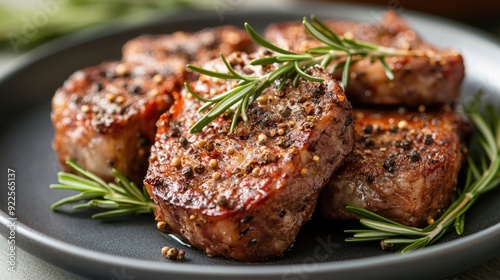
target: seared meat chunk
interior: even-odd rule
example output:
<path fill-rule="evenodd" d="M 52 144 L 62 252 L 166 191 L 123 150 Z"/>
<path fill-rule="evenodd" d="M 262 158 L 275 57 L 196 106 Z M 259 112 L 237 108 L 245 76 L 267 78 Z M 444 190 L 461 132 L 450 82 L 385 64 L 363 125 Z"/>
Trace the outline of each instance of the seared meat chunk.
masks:
<path fill-rule="evenodd" d="M 344 21 L 325 21 L 328 26 L 339 35 L 388 47 L 406 50 L 421 50 L 428 55 L 421 57 L 389 57 L 385 59 L 395 76 L 394 82 L 388 79 L 380 62 L 371 63 L 369 59 L 362 60 L 352 65 L 348 88 L 346 92 L 350 100 L 367 104 L 405 105 L 415 107 L 420 105 L 441 104 L 448 104 L 454 102 L 458 98 L 460 85 L 464 77 L 464 68 L 463 59 L 458 51 L 449 49 L 440 49 L 422 40 L 412 28 L 400 17 L 392 12 L 387 12 L 381 22 L 372 24 Z M 271 24 L 266 31 L 266 38 L 281 47 L 297 51 L 302 51 L 306 48 L 323 44 L 308 34 L 302 24 L 294 22 Z M 335 71 L 334 78 L 341 78 L 341 71 Z"/>
<path fill-rule="evenodd" d="M 213 58 L 218 57 L 221 51 L 225 56 L 236 51 L 243 51 L 250 52 L 254 50 L 255 46 L 246 32 L 233 26 L 223 26 L 214 28 L 207 28 L 195 33 L 181 32 L 165 35 L 142 35 L 126 43 L 123 48 L 123 60 L 126 61 L 149 65 L 161 73 L 178 76 L 181 80 L 193 80 L 193 76 L 186 72 L 186 64 L 191 63 L 197 65 L 202 65 Z"/>
<path fill-rule="evenodd" d="M 149 148 L 154 141 L 156 128 L 155 124 L 161 114 L 168 110 L 173 101 L 171 94 L 177 87 L 177 78 L 160 76 L 152 69 L 145 66 L 116 62 L 107 62 L 97 66 L 91 67 L 78 71 L 72 75 L 56 93 L 52 101 L 52 112 L 51 116 L 55 131 L 53 147 L 64 170 L 70 171 L 64 161 L 71 159 L 108 182 L 113 179 L 112 168 L 116 168 L 129 178 L 137 182 L 142 182 L 148 165 Z"/>
<path fill-rule="evenodd" d="M 471 131 L 471 125 L 463 114 L 447 106 L 423 113 L 376 109 L 353 109 L 355 128 L 355 150 L 334 174 L 320 195 L 319 208 L 326 217 L 343 220 L 356 219 L 355 215 L 345 209 L 345 205 L 353 205 L 367 209 L 390 219 L 409 226 L 423 226 L 431 219 L 437 219 L 450 203 L 457 183 L 457 177 L 464 159 L 465 142 Z"/>
<path fill-rule="evenodd" d="M 289 85 L 278 93 L 276 84 L 265 90 L 258 101 L 249 106 L 247 123 L 240 120 L 237 124 L 234 134 L 228 134 L 231 116 L 221 115 L 197 134 L 190 134 L 189 129 L 201 116 L 195 112 L 203 103 L 185 94 L 159 121 L 156 141 L 151 150 L 150 164 L 144 184 L 156 204 L 156 220 L 165 222 L 168 230 L 194 246 L 203 250 L 210 256 L 222 256 L 244 261 L 256 261 L 281 255 L 292 245 L 299 230 L 311 217 L 321 188 L 352 148 L 354 139 L 351 108 L 339 84 L 320 68 L 313 68 L 309 74 L 326 79 L 323 83 L 300 80 L 296 89 Z M 197 93 L 207 98 L 220 93 L 235 86 L 235 82 L 216 79 L 202 75 L 192 86 Z M 248 75 L 262 75 L 271 69 L 248 65 L 249 57 L 245 54 L 234 54 L 227 58 L 235 69 Z M 219 59 L 206 64 L 204 68 L 220 71 L 228 71 Z"/>
<path fill-rule="evenodd" d="M 53 145 L 63 169 L 69 171 L 64 162 L 68 159 L 73 159 L 82 166 L 107 181 L 114 178 L 110 170 L 114 167 L 135 182 L 142 182 L 148 165 L 149 148 L 154 141 L 156 130 L 156 122 L 162 113 L 166 112 L 173 102 L 173 97 L 180 89 L 184 80 L 193 80 L 196 75 L 186 75 L 186 64 L 205 62 L 217 55 L 219 51 L 227 54 L 239 49 L 246 50 L 254 47 L 246 32 L 229 26 L 224 26 L 193 33 L 178 32 L 171 35 L 142 36 L 128 42 L 124 47 L 124 62 L 111 62 L 79 71 L 72 75 L 58 91 L 53 99 L 52 119 L 55 129 Z"/>

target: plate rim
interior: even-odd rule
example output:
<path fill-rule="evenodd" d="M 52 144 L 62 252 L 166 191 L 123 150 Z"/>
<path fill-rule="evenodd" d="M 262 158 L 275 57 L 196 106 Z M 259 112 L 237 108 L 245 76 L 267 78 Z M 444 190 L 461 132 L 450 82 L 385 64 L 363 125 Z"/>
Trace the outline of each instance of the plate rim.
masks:
<path fill-rule="evenodd" d="M 277 276 L 297 269 L 297 264 L 269 265 L 260 265 L 244 266 L 246 265 L 216 266 L 197 264 L 189 264 L 189 269 L 183 264 L 143 260 L 103 253 L 80 247 L 67 243 L 44 234 L 18 221 L 16 231 L 22 237 L 37 242 L 41 245 L 62 250 L 66 254 L 77 258 L 98 260 L 102 264 L 112 266 L 126 266 L 140 271 L 146 268 L 150 271 L 165 273 L 176 273 L 180 275 L 191 276 L 195 273 L 205 277 L 207 273 L 214 273 L 207 276 L 234 276 L 235 270 L 242 276 Z M 318 263 L 314 275 L 319 276 L 323 273 L 344 272 L 353 270 L 366 266 L 389 267 L 427 258 L 431 255 L 439 253 L 444 256 L 452 255 L 457 251 L 482 248 L 486 251 L 494 252 L 491 247 L 495 249 L 500 248 L 500 241 L 492 247 L 490 242 L 485 246 L 486 241 L 496 240 L 500 239 L 500 223 L 477 232 L 441 244 L 437 244 L 419 251 L 404 255 L 393 254 L 355 259 Z M 163 18 L 156 18 L 147 22 L 124 27 L 110 26 L 91 36 L 80 32 L 57 39 L 18 57 L 10 68 L 0 78 L 0 84 L 32 64 L 75 46 L 104 37 L 129 31 L 132 28 L 142 28 L 153 24 L 174 22 L 180 18 L 189 17 L 199 19 L 200 14 L 182 11 L 179 15 L 167 19 Z M 490 44 L 500 52 L 500 40 L 484 31 L 447 19 L 411 11 L 405 11 L 405 17 L 431 20 L 456 30 L 461 29 L 461 33 L 465 33 L 484 43 Z M 369 5 L 335 4 L 307 4 L 309 10 L 325 7 L 329 8 L 340 7 L 357 10 L 371 8 L 378 10 L 385 10 L 379 6 Z M 0 223 L 6 226 L 9 222 L 9 216 L 0 210 Z M 247 9 L 241 12 L 236 12 L 231 15 L 240 14 L 248 15 L 263 10 L 255 9 Z M 268 9 L 265 13 L 287 13 L 287 10 L 277 9 Z M 43 254 L 30 252 L 28 245 L 19 244 L 19 247 L 34 255 Z M 296 9 L 306 5 L 302 4 L 290 5 Z M 6 236 L 6 228 L 2 227 L 2 235 Z M 494 257 L 494 253 L 489 253 L 486 258 Z M 476 260 L 471 266 L 483 260 Z M 61 268 L 65 268 L 55 263 L 51 263 Z"/>
<path fill-rule="evenodd" d="M 91 259 L 112 267 L 125 267 L 140 271 L 140 270 L 155 271 L 165 273 L 177 273 L 182 274 L 187 273 L 192 277 L 194 272 L 198 276 L 204 276 L 208 273 L 215 273 L 207 276 L 233 276 L 236 268 L 239 276 L 275 276 L 282 275 L 287 272 L 297 271 L 297 264 L 269 265 L 258 265 L 246 266 L 241 261 L 242 265 L 220 266 L 189 264 L 189 270 L 185 270 L 186 264 L 181 263 L 152 261 L 114 255 L 95 251 L 67 243 L 37 231 L 21 222 L 16 222 L 16 234 L 45 246 L 57 249 L 65 254 L 82 260 Z M 439 253 L 443 257 L 467 250 L 483 251 L 484 244 L 488 243 L 489 251 L 497 252 L 500 247 L 500 242 L 495 246 L 489 246 L 488 241 L 494 241 L 500 239 L 500 223 L 469 235 L 402 255 L 396 253 L 385 255 L 338 261 L 318 263 L 314 273 L 346 272 L 364 266 L 375 266 L 379 268 L 408 264 L 422 259 L 426 260 L 428 256 Z M 0 224 L 9 225 L 9 216 L 0 210 Z"/>

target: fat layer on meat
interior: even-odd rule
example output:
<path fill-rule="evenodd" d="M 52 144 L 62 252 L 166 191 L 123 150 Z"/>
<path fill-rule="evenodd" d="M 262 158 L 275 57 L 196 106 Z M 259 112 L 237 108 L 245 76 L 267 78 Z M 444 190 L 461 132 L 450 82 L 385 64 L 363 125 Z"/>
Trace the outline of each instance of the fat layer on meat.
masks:
<path fill-rule="evenodd" d="M 342 220 L 350 220 L 358 218 L 345 208 L 346 204 L 361 207 L 403 224 L 411 226 L 422 226 L 432 219 L 437 219 L 450 203 L 457 184 L 457 177 L 464 159 L 465 143 L 471 131 L 471 125 L 462 113 L 447 106 L 426 112 L 414 112 L 378 109 L 353 109 L 355 128 L 355 144 L 354 151 L 334 174 L 320 195 L 319 208 L 325 217 Z"/>
<path fill-rule="evenodd" d="M 155 214 L 157 220 L 166 222 L 168 230 L 192 245 L 203 250 L 210 256 L 222 256 L 244 261 L 256 261 L 281 255 L 292 245 L 299 230 L 311 217 L 321 188 L 352 148 L 353 142 L 353 127 L 350 105 L 338 83 L 320 68 L 313 68 L 309 74 L 326 79 L 322 83 L 300 80 L 296 89 L 289 85 L 279 92 L 275 83 L 263 92 L 260 99 L 248 107 L 248 122 L 239 121 L 233 134 L 229 134 L 231 115 L 220 116 L 198 133 L 190 134 L 189 129 L 200 116 L 196 112 L 202 103 L 185 93 L 158 122 L 158 130 L 155 143 L 152 147 L 148 172 L 144 183 L 156 205 Z M 199 80 L 191 84 L 195 91 L 206 98 L 223 92 L 235 86 L 234 81 L 224 81 L 202 75 Z M 228 59 L 235 69 L 248 75 L 268 73 L 273 67 L 261 68 L 248 65 L 249 57 L 245 54 L 234 53 Z M 227 71 L 220 59 L 207 63 L 204 68 L 220 71 Z"/>
<path fill-rule="evenodd" d="M 378 45 L 404 50 L 419 50 L 428 54 L 423 57 L 387 57 L 385 60 L 394 73 L 394 80 L 390 81 L 385 74 L 382 64 L 378 61 L 373 63 L 367 58 L 351 65 L 350 70 L 349 84 L 346 90 L 349 99 L 353 102 L 368 104 L 403 105 L 416 107 L 421 105 L 442 104 L 450 104 L 458 99 L 460 86 L 464 76 L 464 69 L 463 58 L 457 50 L 447 49 L 440 49 L 422 40 L 418 35 L 403 19 L 393 12 L 387 12 L 381 21 L 376 23 L 363 23 L 348 21 L 325 20 L 326 25 L 341 36 L 358 40 L 374 43 Z M 291 22 L 289 23 L 275 23 L 268 26 L 265 35 L 267 39 L 281 47 L 295 51 L 303 51 L 308 48 L 324 44 L 312 38 L 301 23 Z M 341 70 L 334 72 L 334 78 L 340 79 L 342 74 Z"/>

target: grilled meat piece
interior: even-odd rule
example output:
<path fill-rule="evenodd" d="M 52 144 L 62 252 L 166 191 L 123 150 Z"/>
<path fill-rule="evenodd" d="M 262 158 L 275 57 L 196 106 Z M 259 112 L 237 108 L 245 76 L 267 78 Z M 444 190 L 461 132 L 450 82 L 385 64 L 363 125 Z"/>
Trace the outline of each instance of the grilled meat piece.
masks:
<path fill-rule="evenodd" d="M 222 256 L 244 261 L 256 261 L 281 255 L 292 245 L 299 230 L 310 218 L 315 207 L 319 191 L 352 148 L 354 139 L 350 105 L 338 83 L 320 68 L 314 68 L 308 73 L 326 79 L 323 83 L 301 80 L 296 89 L 289 85 L 279 93 L 275 84 L 264 91 L 258 101 L 249 106 L 247 123 L 239 120 L 234 134 L 228 135 L 231 117 L 220 116 L 197 134 L 190 134 L 189 129 L 200 116 L 196 112 L 201 104 L 197 99 L 185 97 L 179 100 L 159 120 L 156 141 L 151 150 L 150 164 L 144 184 L 156 204 L 156 220 L 166 222 L 168 230 L 194 246 L 203 250 L 210 256 Z M 197 93 L 207 98 L 235 86 L 234 81 L 224 81 L 202 75 L 192 86 Z M 260 75 L 269 70 L 248 65 L 249 57 L 244 54 L 234 54 L 227 58 L 237 71 Z M 208 63 L 204 68 L 220 71 L 227 71 L 220 59 Z"/>
<path fill-rule="evenodd" d="M 387 12 L 381 22 L 373 24 L 343 21 L 326 21 L 327 26 L 340 35 L 358 40 L 375 43 L 382 46 L 403 49 L 421 50 L 428 54 L 424 57 L 387 57 L 386 62 L 393 71 L 395 76 L 394 82 L 388 79 L 380 62 L 371 63 L 367 58 L 352 65 L 348 88 L 346 92 L 350 100 L 367 104 L 405 105 L 412 106 L 453 103 L 458 98 L 460 85 L 464 77 L 464 69 L 463 58 L 457 50 L 439 49 L 422 40 L 412 28 L 400 17 L 393 12 Z M 297 51 L 302 51 L 306 48 L 323 44 L 308 34 L 302 24 L 294 22 L 271 24 L 267 29 L 265 35 L 267 39 L 281 47 Z M 334 72 L 334 78 L 341 79 L 341 70 Z"/>
<path fill-rule="evenodd" d="M 334 174 L 320 195 L 319 208 L 326 217 L 344 220 L 356 219 L 355 215 L 345 209 L 345 205 L 353 205 L 367 209 L 390 219 L 409 226 L 421 226 L 426 224 L 429 219 L 437 219 L 450 203 L 457 183 L 457 176 L 464 160 L 465 143 L 472 130 L 470 124 L 463 114 L 447 106 L 423 113 L 375 109 L 353 109 L 355 121 L 355 146 L 354 151 Z"/>
<path fill-rule="evenodd" d="M 161 73 L 178 76 L 180 80 L 194 80 L 197 76 L 190 72 L 186 72 L 186 64 L 191 63 L 197 65 L 202 65 L 213 58 L 218 57 L 221 51 L 225 56 L 236 51 L 241 51 L 250 52 L 255 49 L 255 45 L 246 32 L 233 26 L 223 26 L 214 28 L 207 28 L 195 33 L 177 32 L 167 35 L 142 35 L 126 43 L 123 48 L 123 60 L 151 66 Z"/>
<path fill-rule="evenodd" d="M 219 51 L 227 54 L 236 50 L 252 49 L 253 45 L 245 32 L 230 26 L 224 26 L 195 33 L 178 32 L 171 35 L 142 36 L 128 42 L 124 47 L 124 62 L 111 62 L 79 71 L 72 75 L 56 93 L 52 103 L 53 107 L 52 118 L 55 129 L 53 147 L 64 170 L 70 171 L 64 162 L 68 159 L 73 159 L 82 166 L 107 181 L 114 179 L 111 169 L 115 168 L 134 181 L 141 182 L 144 178 L 148 164 L 149 149 L 155 138 L 156 128 L 155 124 L 162 113 L 166 112 L 173 102 L 172 94 L 179 91 L 185 79 L 194 79 L 195 75 L 186 75 L 186 64 L 204 62 L 217 55 Z"/>
<path fill-rule="evenodd" d="M 148 166 L 149 149 L 154 140 L 156 128 L 155 124 L 161 114 L 168 110 L 173 101 L 171 92 L 175 90 L 177 82 L 176 77 L 155 76 L 156 71 L 148 67 L 128 63 L 112 62 L 107 62 L 97 66 L 91 67 L 78 71 L 72 75 L 56 93 L 52 101 L 52 112 L 51 116 L 55 131 L 53 147 L 64 170 L 69 171 L 69 167 L 64 164 L 66 160 L 71 159 L 108 182 L 114 178 L 111 169 L 116 168 L 129 178 L 137 182 L 141 182 Z"/>

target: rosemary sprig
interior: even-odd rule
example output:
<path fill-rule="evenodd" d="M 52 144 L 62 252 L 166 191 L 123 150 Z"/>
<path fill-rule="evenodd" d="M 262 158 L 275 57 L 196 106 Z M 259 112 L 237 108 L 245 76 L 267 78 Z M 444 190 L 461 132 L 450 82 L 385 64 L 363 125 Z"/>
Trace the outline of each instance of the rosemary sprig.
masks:
<path fill-rule="evenodd" d="M 459 192 L 459 196 L 441 216 L 438 220 L 424 228 L 409 227 L 387 219 L 365 209 L 352 206 L 346 206 L 351 211 L 361 217 L 360 222 L 366 229 L 345 230 L 348 233 L 353 233 L 353 237 L 347 238 L 348 242 L 381 240 L 382 247 L 397 245 L 401 245 L 400 252 L 407 252 L 422 248 L 435 242 L 453 227 L 459 236 L 464 232 L 465 213 L 473 204 L 479 196 L 499 186 L 500 182 L 500 120 L 494 115 L 492 107 L 488 107 L 489 121 L 480 114 L 479 95 L 466 109 L 469 115 L 479 132 L 476 138 L 482 151 L 478 160 L 474 160 L 472 156 L 468 156 L 468 170 L 464 187 Z"/>
<path fill-rule="evenodd" d="M 379 46 L 368 42 L 357 41 L 338 35 L 330 29 L 316 16 L 312 15 L 310 19 L 304 17 L 303 24 L 309 34 L 325 45 L 309 48 L 302 52 L 294 52 L 280 48 L 260 36 L 249 24 L 245 22 L 245 28 L 252 39 L 259 45 L 273 52 L 275 54 L 250 61 L 250 65 L 275 65 L 274 70 L 261 76 L 254 76 L 242 75 L 232 68 L 222 53 L 222 59 L 229 73 L 224 73 L 207 70 L 193 65 L 187 65 L 188 68 L 201 74 L 222 79 L 240 80 L 238 85 L 234 88 L 208 99 L 201 97 L 185 82 L 185 87 L 195 97 L 206 104 L 199 109 L 199 114 L 212 107 L 206 114 L 191 127 L 190 133 L 200 132 L 205 126 L 228 110 L 235 110 L 230 131 L 233 134 L 237 120 L 240 116 L 245 122 L 249 119 L 245 111 L 257 98 L 263 90 L 279 79 L 278 91 L 282 89 L 290 81 L 295 88 L 300 78 L 315 82 L 322 82 L 323 79 L 306 74 L 307 70 L 316 65 L 326 68 L 331 65 L 331 72 L 342 68 L 342 77 L 341 84 L 345 88 L 348 83 L 351 65 L 365 58 L 369 58 L 371 62 L 380 61 L 388 78 L 393 81 L 395 75 L 385 61 L 385 57 L 404 56 L 422 56 L 426 54 L 417 50 L 401 50 Z"/>
<path fill-rule="evenodd" d="M 134 214 L 149 213 L 153 213 L 154 205 L 149 195 L 144 187 L 140 190 L 135 183 L 131 182 L 115 169 L 112 170 L 116 179 L 116 183 L 107 183 L 95 175 L 85 170 L 72 161 L 66 161 L 67 165 L 77 172 L 78 175 L 65 172 L 58 172 L 58 178 L 59 184 L 52 184 L 49 188 L 58 189 L 73 190 L 81 193 L 62 199 L 51 205 L 51 209 L 55 210 L 61 205 L 78 202 L 84 200 L 88 200 L 87 202 L 73 206 L 73 209 L 97 208 L 108 210 L 94 215 L 91 218 L 109 218 Z"/>
<path fill-rule="evenodd" d="M 467 108 L 468 113 L 480 133 L 475 137 L 482 151 L 480 158 L 476 162 L 470 155 L 468 159 L 468 171 L 464 187 L 458 191 L 459 196 L 443 214 L 440 218 L 430 225 L 424 228 L 409 227 L 398 223 L 362 208 L 347 205 L 348 209 L 362 218 L 360 222 L 366 229 L 345 230 L 345 232 L 355 234 L 350 238 L 346 238 L 347 242 L 372 241 L 380 240 L 383 248 L 401 244 L 400 252 L 407 252 L 422 248 L 437 241 L 453 227 L 459 235 L 463 233 L 465 225 L 465 214 L 479 196 L 499 186 L 500 182 L 500 119 L 495 117 L 495 111 L 491 106 L 487 108 L 489 122 L 479 113 L 479 95 Z M 79 194 L 60 200 L 52 205 L 51 209 L 56 210 L 59 206 L 84 200 L 90 201 L 74 206 L 73 209 L 94 208 L 109 210 L 92 216 L 92 218 L 108 218 L 143 213 L 153 213 L 154 205 L 144 187 L 141 192 L 134 183 L 130 181 L 117 171 L 113 170 L 117 183 L 107 183 L 95 175 L 83 169 L 71 160 L 66 163 L 80 175 L 63 172 L 58 173 L 59 184 L 50 185 L 50 188 L 80 191 Z"/>

